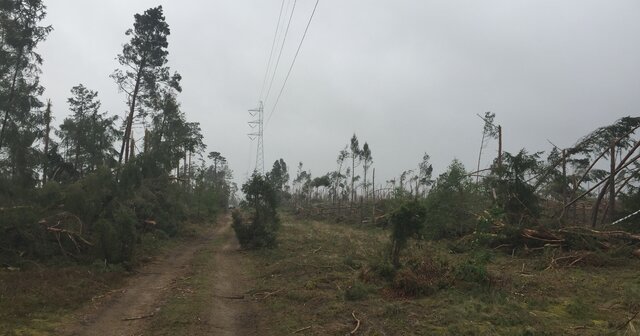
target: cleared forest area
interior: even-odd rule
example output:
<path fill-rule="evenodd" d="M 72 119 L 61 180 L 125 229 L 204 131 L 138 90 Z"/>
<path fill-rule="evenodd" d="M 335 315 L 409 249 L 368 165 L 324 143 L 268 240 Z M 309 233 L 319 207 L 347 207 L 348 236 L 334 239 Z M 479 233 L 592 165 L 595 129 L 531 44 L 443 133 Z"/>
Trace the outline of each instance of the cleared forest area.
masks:
<path fill-rule="evenodd" d="M 388 258 L 384 247 L 388 240 L 388 233 L 378 227 L 344 224 L 286 217 L 282 227 L 279 245 L 276 249 L 250 253 L 256 267 L 256 291 L 267 293 L 256 299 L 263 318 L 261 326 L 262 334 L 275 335 L 293 334 L 314 335 L 623 335 L 634 335 L 633 321 L 640 301 L 640 285 L 636 271 L 640 261 L 623 256 L 602 266 L 602 261 L 570 265 L 551 251 L 512 254 L 490 248 L 476 248 L 464 251 L 454 247 L 455 241 L 419 242 L 409 245 L 404 267 L 395 274 L 392 267 L 386 266 Z"/>
<path fill-rule="evenodd" d="M 121 42 L 111 53 L 90 53 L 83 39 L 60 34 L 65 43 L 82 44 L 82 59 L 64 56 L 66 63 L 94 63 L 110 66 L 60 70 L 60 81 L 85 72 L 109 80 L 113 96 L 75 81 L 54 98 L 67 104 L 55 104 L 45 97 L 41 70 L 48 56 L 39 47 L 55 31 L 48 25 L 45 0 L 0 0 L 0 335 L 640 335 L 640 116 L 627 114 L 637 107 L 636 80 L 611 84 L 609 76 L 589 78 L 600 86 L 582 88 L 578 75 L 591 75 L 577 67 L 554 88 L 552 72 L 502 80 L 486 62 L 511 58 L 518 71 L 554 68 L 537 62 L 534 52 L 564 55 L 551 63 L 564 71 L 576 62 L 564 50 L 565 41 L 525 33 L 521 41 L 510 35 L 502 43 L 508 45 L 535 42 L 509 56 L 472 58 L 447 65 L 432 60 L 478 54 L 458 48 L 499 42 L 498 29 L 481 32 L 471 44 L 459 37 L 471 35 L 497 14 L 508 16 L 508 32 L 515 32 L 510 11 L 464 13 L 460 20 L 448 20 L 461 14 L 452 8 L 440 8 L 447 24 L 469 22 L 464 14 L 481 15 L 479 26 L 449 36 L 442 30 L 416 29 L 428 21 L 417 15 L 418 1 L 361 12 L 327 11 L 316 22 L 333 29 L 329 14 L 348 13 L 332 20 L 349 23 L 312 43 L 331 41 L 326 47 L 311 46 L 321 65 L 299 61 L 301 80 L 286 89 L 320 1 L 282 1 L 273 39 L 265 42 L 262 18 L 267 5 L 257 0 L 252 6 L 232 8 L 236 2 L 198 2 L 198 6 L 166 2 L 172 17 L 189 28 L 174 40 L 162 5 L 130 13 L 126 26 L 115 16 L 140 2 L 91 2 L 92 14 L 107 17 L 119 33 L 91 21 L 91 28 L 106 29 L 89 40 L 107 46 L 107 40 Z M 589 127 L 561 148 L 534 132 L 560 120 L 549 116 L 561 110 Z M 236 116 L 259 78 L 256 49 L 271 46 L 257 107 L 249 110 L 249 124 Z M 244 180 L 236 183 L 227 157 L 239 158 L 239 138 L 252 141 Z M 554 111 L 540 115 L 533 133 L 519 134 L 533 118 L 524 115 L 542 107 L 537 102 L 548 98 Z M 626 112 L 597 122 L 585 117 L 604 106 Z M 603 62 L 599 52 L 618 50 L 608 45 L 598 46 L 594 63 L 583 63 L 584 69 L 621 60 L 615 55 Z M 411 16 L 401 35 L 391 31 L 395 11 Z M 295 118 L 267 127 L 282 98 L 280 116 L 295 109 Z M 606 36 L 606 42 L 630 40 L 586 31 L 567 42 Z M 81 5 L 55 2 L 62 19 Z M 483 106 L 500 106 L 501 112 L 468 117 Z M 512 92 L 498 86 L 489 88 L 485 80 L 522 86 Z M 171 68 L 178 63 L 197 80 L 184 83 L 181 73 Z M 596 72 L 622 77 L 628 71 L 604 67 Z M 207 150 L 203 128 L 216 137 L 215 148 Z M 265 147 L 279 158 L 265 170 Z M 86 30 L 74 20 L 65 33 Z M 284 158 L 311 158 L 316 167 Z M 569 14 L 553 11 L 564 28 Z M 497 72 L 513 72 L 513 68 L 494 63 Z M 374 49 L 366 50 L 366 36 L 374 36 Z M 455 159 L 452 147 L 474 164 Z M 437 37 L 407 35 L 415 32 L 436 32 Z M 309 95 L 286 102 L 283 94 Z M 546 21 L 534 18 L 536 35 Z M 588 100 L 586 92 L 597 92 L 601 100 Z M 108 113 L 104 105 L 116 106 L 120 114 Z M 390 38 L 392 46 L 380 45 L 378 38 Z M 550 151 L 531 151 L 548 142 Z M 599 22 L 604 29 L 619 18 Z M 416 45 L 429 46 L 429 58 Z M 518 92 L 535 92 L 525 100 Z M 369 30 L 384 27 L 384 35 Z M 538 45 L 547 42 L 554 53 Z"/>

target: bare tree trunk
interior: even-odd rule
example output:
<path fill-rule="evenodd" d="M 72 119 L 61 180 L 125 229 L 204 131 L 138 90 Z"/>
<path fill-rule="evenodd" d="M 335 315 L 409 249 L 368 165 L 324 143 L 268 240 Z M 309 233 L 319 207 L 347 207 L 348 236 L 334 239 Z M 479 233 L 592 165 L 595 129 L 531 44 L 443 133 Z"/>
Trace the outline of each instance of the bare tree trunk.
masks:
<path fill-rule="evenodd" d="M 135 140 L 132 136 L 132 138 L 130 138 L 130 143 L 129 158 L 130 160 L 134 160 L 133 159 L 135 155 Z"/>
<path fill-rule="evenodd" d="M 610 149 L 610 153 L 613 157 L 612 162 L 613 168 L 612 172 L 609 177 L 605 180 L 601 181 L 599 184 L 605 183 L 603 187 L 599 194 L 593 209 L 592 220 L 592 226 L 596 226 L 597 216 L 599 211 L 599 207 L 611 183 L 613 182 L 615 188 L 615 175 L 640 158 L 640 154 L 635 156 L 629 161 L 632 155 L 640 146 L 640 141 L 637 142 L 632 149 L 628 152 L 626 156 L 619 161 L 617 169 L 615 166 L 615 146 L 619 140 L 612 144 L 613 149 Z M 615 204 L 615 190 L 613 196 Z M 603 219 L 607 216 L 605 212 Z"/>
<path fill-rule="evenodd" d="M 565 219 L 564 216 L 566 211 L 566 207 L 568 200 L 568 192 L 566 164 L 566 159 L 567 153 L 566 149 L 563 149 L 562 152 L 562 203 L 563 205 L 559 219 L 561 225 L 564 224 Z"/>
<path fill-rule="evenodd" d="M 148 153 L 147 152 L 149 149 L 149 133 L 148 129 L 145 128 L 144 133 L 144 153 Z"/>
<path fill-rule="evenodd" d="M 364 167 L 364 172 L 363 189 L 365 200 L 367 197 L 367 172 L 368 168 L 365 163 Z"/>
<path fill-rule="evenodd" d="M 611 170 L 610 176 L 609 189 L 610 187 L 609 206 L 609 217 L 612 224 L 615 219 L 615 198 L 616 194 L 615 183 L 615 173 L 616 169 L 615 152 L 615 142 L 612 142 L 611 148 L 611 152 L 610 172 Z"/>
<path fill-rule="evenodd" d="M 373 168 L 372 177 L 372 197 L 374 204 L 376 200 L 375 187 L 375 168 Z"/>
<path fill-rule="evenodd" d="M 46 126 L 45 126 L 44 149 L 44 154 L 43 173 L 43 177 L 42 181 L 43 185 L 47 182 L 48 158 L 50 129 L 51 115 L 51 100 L 47 100 L 47 107 L 45 113 L 45 120 Z"/>
<path fill-rule="evenodd" d="M 122 163 L 123 155 L 129 153 L 123 153 L 128 151 L 127 148 L 128 143 L 131 136 L 133 118 L 134 116 L 135 108 L 142 78 L 142 70 L 145 68 L 144 61 L 142 61 L 138 69 L 136 76 L 136 81 L 133 92 L 131 98 L 129 109 L 129 114 L 126 121 L 125 133 L 123 139 L 121 150 L 119 157 L 119 163 Z M 125 158 L 125 164 L 128 159 L 128 154 Z"/>
<path fill-rule="evenodd" d="M 191 159 L 192 155 L 191 151 L 189 151 L 188 162 L 188 184 L 189 188 L 191 186 L 192 172 L 192 165 L 191 167 L 192 162 Z"/>
<path fill-rule="evenodd" d="M 184 163 L 183 167 L 184 173 L 184 177 L 188 179 L 187 166 L 188 168 L 187 159 L 187 153 L 185 150 L 184 159 L 183 157 Z"/>
<path fill-rule="evenodd" d="M 125 143 L 123 143 L 124 145 L 124 161 L 125 163 L 129 161 L 130 145 L 130 140 L 131 139 L 127 138 Z"/>
<path fill-rule="evenodd" d="M 484 145 L 485 135 L 485 133 L 483 129 L 481 144 L 480 147 L 478 160 L 477 167 L 477 171 L 480 171 L 481 157 Z M 479 183 L 479 175 L 477 175 L 476 178 L 476 183 Z"/>
<path fill-rule="evenodd" d="M 498 168 L 502 168 L 502 128 L 499 124 L 498 129 L 498 138 L 499 142 L 498 151 Z"/>
<path fill-rule="evenodd" d="M 351 204 L 355 203 L 354 202 L 355 192 L 354 188 L 355 174 L 355 154 L 352 154 L 352 161 L 351 180 Z"/>
<path fill-rule="evenodd" d="M 571 196 L 571 198 L 574 198 L 577 191 L 579 187 L 584 180 L 588 174 L 600 159 L 609 153 L 610 149 L 606 149 L 594 160 L 586 170 L 578 181 L 574 186 Z M 615 141 L 615 146 L 623 139 L 629 136 L 635 132 L 640 126 L 634 128 L 629 132 L 628 132 L 623 136 L 619 138 Z M 640 141 L 638 141 L 634 147 L 630 151 L 627 155 L 628 158 L 640 145 Z"/>
<path fill-rule="evenodd" d="M 18 54 L 14 71 L 11 85 L 8 98 L 5 105 L 5 114 L 2 125 L 0 129 L 0 150 L 4 143 L 4 138 L 5 130 L 9 121 L 10 111 L 12 107 L 13 101 L 15 98 L 15 88 L 17 81 L 18 74 L 20 71 L 20 61 L 24 53 L 24 49 L 21 49 Z"/>

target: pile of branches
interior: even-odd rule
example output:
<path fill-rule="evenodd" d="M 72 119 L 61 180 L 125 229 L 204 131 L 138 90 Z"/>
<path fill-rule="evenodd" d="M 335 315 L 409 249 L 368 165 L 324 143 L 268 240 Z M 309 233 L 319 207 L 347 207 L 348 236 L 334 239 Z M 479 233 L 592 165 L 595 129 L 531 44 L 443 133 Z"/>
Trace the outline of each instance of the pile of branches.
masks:
<path fill-rule="evenodd" d="M 579 265 L 602 266 L 624 264 L 624 260 L 633 256 L 640 257 L 640 235 L 622 231 L 599 231 L 583 227 L 568 227 L 554 230 L 538 229 L 522 229 L 519 237 L 524 246 L 525 250 L 529 252 L 539 250 L 551 253 L 547 269 L 578 266 Z"/>
<path fill-rule="evenodd" d="M 74 256 L 75 253 L 80 253 L 95 244 L 86 239 L 83 235 L 84 224 L 79 217 L 69 212 L 64 211 L 41 220 L 38 222 L 44 230 L 52 235 L 57 242 L 62 254 L 66 256 Z M 76 252 L 72 252 L 65 248 L 65 245 L 71 245 Z M 65 244 L 65 241 L 69 242 L 71 244 Z"/>
<path fill-rule="evenodd" d="M 569 250 L 600 250 L 607 251 L 623 245 L 626 246 L 636 246 L 640 245 L 640 235 L 622 231 L 599 231 L 583 227 L 568 227 L 555 230 L 535 229 L 522 229 L 521 235 L 527 247 L 536 247 L 553 245 L 559 247 Z"/>

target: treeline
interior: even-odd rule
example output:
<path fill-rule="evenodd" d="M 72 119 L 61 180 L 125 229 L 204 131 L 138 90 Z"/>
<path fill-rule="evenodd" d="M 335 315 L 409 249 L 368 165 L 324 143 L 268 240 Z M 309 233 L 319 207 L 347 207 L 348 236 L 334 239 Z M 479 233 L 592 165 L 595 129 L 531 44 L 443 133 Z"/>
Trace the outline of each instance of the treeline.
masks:
<path fill-rule="evenodd" d="M 178 100 L 181 76 L 167 66 L 169 28 L 160 5 L 135 15 L 133 28 L 126 31 L 127 42 L 117 57 L 121 67 L 110 75 L 128 103 L 126 116 L 122 119 L 102 110 L 98 93 L 82 84 L 73 87 L 67 100 L 69 114 L 57 128 L 53 123 L 52 112 L 57 107 L 43 100 L 44 89 L 39 82 L 40 67 L 44 58 L 36 52 L 36 47 L 52 31 L 52 27 L 40 25 L 47 12 L 42 0 L 2 0 L 0 4 L 0 184 L 0 264 L 17 265 L 29 261 L 63 257 L 80 261 L 90 261 L 97 258 L 109 263 L 130 262 L 138 245 L 145 239 L 160 239 L 178 234 L 184 221 L 209 219 L 226 207 L 236 191 L 226 160 L 219 152 L 211 152 L 205 159 L 205 147 L 199 124 L 187 120 Z"/>
<path fill-rule="evenodd" d="M 425 153 L 414 169 L 404 170 L 395 178 L 376 183 L 372 149 L 366 142 L 361 148 L 355 133 L 346 147 L 338 152 L 336 169 L 315 177 L 299 163 L 297 171 L 290 184 L 287 166 L 283 160 L 276 161 L 269 175 L 277 177 L 277 184 L 284 200 L 294 206 L 302 208 L 327 207 L 339 205 L 356 206 L 360 203 L 401 198 L 421 199 L 429 209 L 427 216 L 432 231 L 448 231 L 450 235 L 461 236 L 474 230 L 478 218 L 490 213 L 495 214 L 502 221 L 519 227 L 541 225 L 556 227 L 571 225 L 600 227 L 614 222 L 640 210 L 640 142 L 636 134 L 640 125 L 640 117 L 624 117 L 607 126 L 600 127 L 578 140 L 573 146 L 566 148 L 555 147 L 549 152 L 529 152 L 525 148 L 513 154 L 502 150 L 502 127 L 494 123 L 495 115 L 487 112 L 482 118 L 484 123 L 477 169 L 470 171 L 455 159 L 443 173 L 434 178 L 429 155 Z M 498 150 L 489 167 L 481 169 L 482 152 L 491 140 L 498 142 Z M 630 218 L 618 224 L 633 230 L 639 216 Z"/>

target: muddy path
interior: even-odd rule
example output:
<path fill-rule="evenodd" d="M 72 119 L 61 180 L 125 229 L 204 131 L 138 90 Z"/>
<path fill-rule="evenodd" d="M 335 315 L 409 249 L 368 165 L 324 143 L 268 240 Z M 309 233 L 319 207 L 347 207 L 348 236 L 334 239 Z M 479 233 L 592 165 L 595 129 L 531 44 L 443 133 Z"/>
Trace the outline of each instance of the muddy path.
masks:
<path fill-rule="evenodd" d="M 242 256 L 238 251 L 238 244 L 231 228 L 229 216 L 220 217 L 213 232 L 206 237 L 184 244 L 158 257 L 153 261 L 139 269 L 137 274 L 131 277 L 122 288 L 108 293 L 94 300 L 85 307 L 72 315 L 70 322 L 58 330 L 55 334 L 74 336 L 105 335 L 103 336 L 146 335 L 151 333 L 146 331 L 165 304 L 175 293 L 175 284 L 191 272 L 191 262 L 196 254 L 205 251 L 214 251 L 211 256 L 215 261 L 215 270 L 210 276 L 215 295 L 209 299 L 211 304 L 206 307 L 206 311 L 193 312 L 206 318 L 207 331 L 200 325 L 195 334 L 210 335 L 252 335 L 256 333 L 246 326 L 256 324 L 247 322 L 254 319 L 251 307 L 252 303 L 244 299 L 236 299 L 237 295 L 244 293 L 249 287 L 243 264 Z M 215 243 L 214 249 L 209 248 Z"/>
<path fill-rule="evenodd" d="M 252 287 L 246 261 L 239 250 L 239 244 L 231 227 L 231 218 L 226 218 L 217 231 L 217 235 L 223 238 L 223 243 L 215 249 L 213 256 L 214 260 L 215 270 L 210 277 L 214 295 L 211 299 L 210 309 L 205 315 L 205 324 L 210 326 L 209 330 L 200 330 L 189 335 L 210 335 L 231 336 L 258 335 L 255 304 L 250 296 L 246 294 Z"/>

